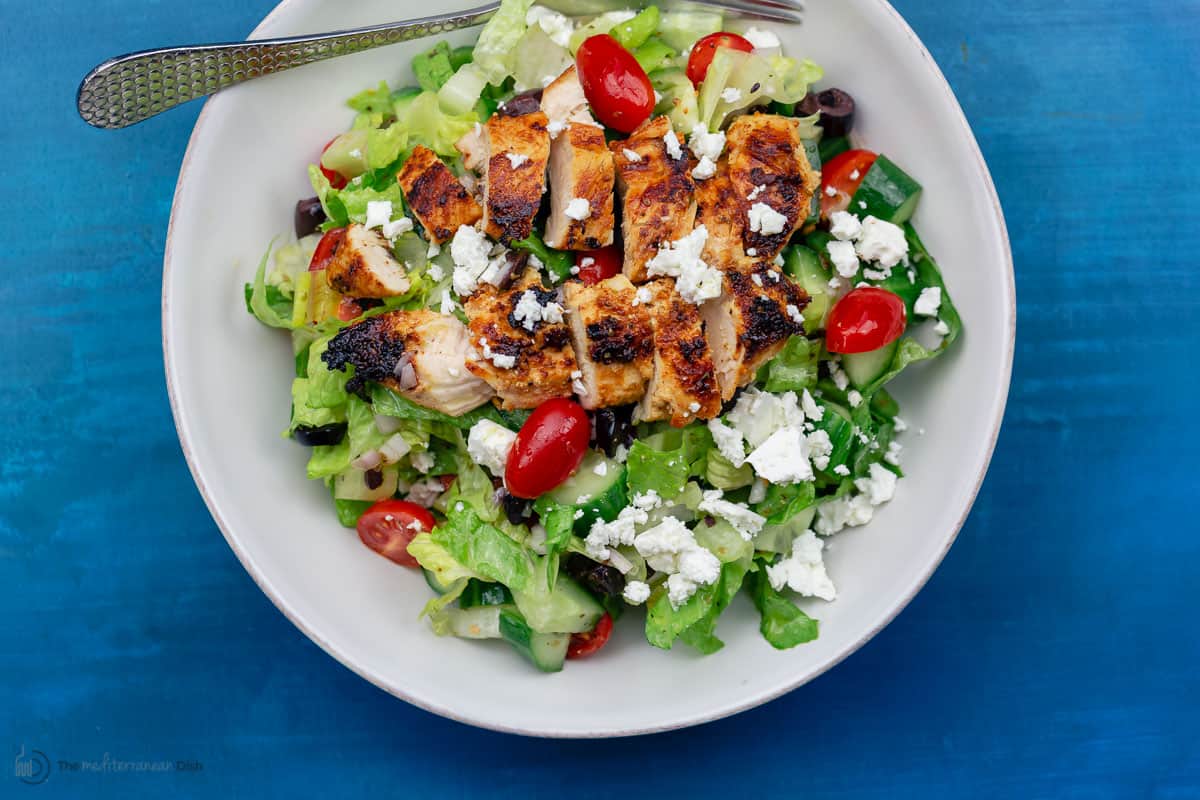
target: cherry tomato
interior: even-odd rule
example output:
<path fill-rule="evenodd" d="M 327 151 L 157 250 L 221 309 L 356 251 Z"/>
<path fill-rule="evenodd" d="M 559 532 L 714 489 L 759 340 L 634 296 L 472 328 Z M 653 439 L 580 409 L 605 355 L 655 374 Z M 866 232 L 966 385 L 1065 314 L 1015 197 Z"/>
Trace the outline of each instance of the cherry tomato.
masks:
<path fill-rule="evenodd" d="M 875 287 L 861 287 L 851 291 L 839 300 L 830 311 L 826 326 L 826 347 L 831 352 L 847 354 L 872 351 L 891 343 L 903 333 L 906 325 L 906 308 L 903 300 L 893 292 Z"/>
<path fill-rule="evenodd" d="M 591 285 L 616 275 L 622 271 L 623 261 L 623 254 L 621 249 L 614 245 L 599 249 L 580 251 L 576 253 L 576 265 L 579 269 L 578 276 L 585 284 Z"/>
<path fill-rule="evenodd" d="M 565 398 L 554 398 L 544 402 L 536 408 L 523 425 L 511 449 L 505 472 L 505 484 L 510 493 L 523 499 L 534 499 L 561 484 L 575 472 L 587 451 L 591 433 L 590 421 L 584 409 L 578 404 Z"/>
<path fill-rule="evenodd" d="M 704 79 L 715 55 L 717 48 L 724 47 L 748 53 L 754 50 L 753 44 L 743 37 L 735 34 L 717 32 L 701 38 L 693 47 L 687 63 L 686 75 L 697 89 Z"/>
<path fill-rule="evenodd" d="M 345 228 L 336 228 L 325 232 L 314 250 L 308 270 L 312 272 L 324 270 L 336 252 L 345 234 Z"/>
<path fill-rule="evenodd" d="M 587 38 L 577 51 L 576 60 L 577 69 L 586 98 L 599 121 L 605 125 L 621 132 L 630 133 L 651 116 L 655 104 L 654 89 L 645 71 L 629 51 L 608 34 L 600 34 Z"/>
<path fill-rule="evenodd" d="M 822 217 L 828 218 L 834 211 L 845 211 L 849 206 L 852 196 L 877 158 L 877 153 L 865 150 L 848 150 L 836 156 L 822 167 L 821 210 Z M 829 194 L 832 187 L 833 195 Z"/>
<path fill-rule="evenodd" d="M 318 165 L 321 172 L 329 182 L 332 188 L 340 190 L 348 184 L 348 179 L 336 171 L 328 168 L 324 166 L 318 158 Z M 321 153 L 322 157 L 338 137 L 334 137 L 334 139 L 329 140 L 322 149 Z"/>
<path fill-rule="evenodd" d="M 417 534 L 432 531 L 436 524 L 434 518 L 428 510 L 414 503 L 393 499 L 386 499 L 375 503 L 360 516 L 356 528 L 361 541 L 369 548 L 398 564 L 410 567 L 419 567 L 418 561 L 407 552 L 408 545 Z"/>
<path fill-rule="evenodd" d="M 583 658 L 594 654 L 606 644 L 612 634 L 613 622 L 611 617 L 606 611 L 591 631 L 572 634 L 568 646 L 566 657 L 570 659 Z"/>
<path fill-rule="evenodd" d="M 363 313 L 362 307 L 352 298 L 343 296 L 339 302 L 336 314 L 339 320 L 347 322 L 354 320 Z"/>

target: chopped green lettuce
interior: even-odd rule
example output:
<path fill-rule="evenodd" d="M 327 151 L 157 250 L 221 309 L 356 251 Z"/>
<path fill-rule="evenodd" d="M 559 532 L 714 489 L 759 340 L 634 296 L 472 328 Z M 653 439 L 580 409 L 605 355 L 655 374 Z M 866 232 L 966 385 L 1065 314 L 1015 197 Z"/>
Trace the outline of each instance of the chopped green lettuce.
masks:
<path fill-rule="evenodd" d="M 776 649 L 786 649 L 817 639 L 819 632 L 819 622 L 809 616 L 792 601 L 770 586 L 765 570 L 761 569 L 747 576 L 747 587 L 753 601 L 761 616 L 760 631 L 764 638 Z"/>
<path fill-rule="evenodd" d="M 438 91 L 450 78 L 455 73 L 451 61 L 451 51 L 448 43 L 440 40 L 433 48 L 414 57 L 412 63 L 412 68 L 418 83 L 423 90 L 434 92 Z"/>
<path fill-rule="evenodd" d="M 273 293 L 269 293 L 266 281 L 266 269 L 274 242 L 272 242 L 262 257 L 257 268 L 253 282 L 249 287 L 250 291 L 247 300 L 248 309 L 260 322 L 271 327 L 290 329 L 293 327 L 291 320 L 291 303 L 277 290 Z"/>
<path fill-rule="evenodd" d="M 518 43 L 527 29 L 526 16 L 534 0 L 501 0 L 500 6 L 494 15 L 483 27 L 474 48 L 472 66 L 489 83 L 498 84 L 511 75 L 512 65 Z"/>
<path fill-rule="evenodd" d="M 448 507 L 446 521 L 436 527 L 431 534 L 433 542 L 444 547 L 453 559 L 479 577 L 504 584 L 512 590 L 523 591 L 530 587 L 534 578 L 535 565 L 531 552 L 523 545 L 512 539 L 495 526 L 481 519 L 472 508 L 464 504 L 460 511 L 456 504 Z"/>
<path fill-rule="evenodd" d="M 719 11 L 689 9 L 663 13 L 659 25 L 659 35 L 665 43 L 679 51 L 690 49 L 701 37 L 723 30 L 723 14 Z"/>
<path fill-rule="evenodd" d="M 620 44 L 628 50 L 632 51 L 644 44 L 658 29 L 660 18 L 659 7 L 651 5 L 641 10 L 635 17 L 617 24 L 609 32 Z"/>
<path fill-rule="evenodd" d="M 699 119 L 713 131 L 722 126 L 729 115 L 744 108 L 769 102 L 794 103 L 804 98 L 810 84 L 820 79 L 823 73 L 819 66 L 810 61 L 801 61 L 781 56 L 767 56 L 725 48 L 718 48 L 699 90 Z"/>
<path fill-rule="evenodd" d="M 791 337 L 777 356 L 764 367 L 765 376 L 764 389 L 769 392 L 778 393 L 789 391 L 801 392 L 806 389 L 810 390 L 816 388 L 818 373 L 817 369 L 821 346 L 820 340 L 810 340 L 800 334 Z"/>
<path fill-rule="evenodd" d="M 722 564 L 720 577 L 714 584 L 702 586 L 679 608 L 674 608 L 669 601 L 665 583 L 659 584 L 654 590 L 647 604 L 646 637 L 650 645 L 669 650 L 677 638 L 683 637 L 685 642 L 706 653 L 714 652 L 724 645 L 713 634 L 717 618 L 737 592 L 749 567 L 749 558 Z M 683 636 L 693 625 L 697 627 L 691 634 Z"/>

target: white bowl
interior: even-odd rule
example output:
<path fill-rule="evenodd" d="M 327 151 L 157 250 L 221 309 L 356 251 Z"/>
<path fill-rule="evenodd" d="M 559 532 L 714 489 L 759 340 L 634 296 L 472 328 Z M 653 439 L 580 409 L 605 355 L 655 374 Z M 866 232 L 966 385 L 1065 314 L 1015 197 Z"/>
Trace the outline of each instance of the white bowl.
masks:
<path fill-rule="evenodd" d="M 377 686 L 429 711 L 482 727 L 533 735 L 581 737 L 629 735 L 692 725 L 751 708 L 807 682 L 854 651 L 891 620 L 932 574 L 964 521 L 986 470 L 1003 414 L 1013 353 L 1015 297 L 1010 253 L 1001 211 L 987 168 L 953 94 L 925 48 L 897 13 L 882 0 L 808 3 L 807 22 L 799 29 L 777 28 L 789 54 L 811 57 L 826 68 L 826 83 L 849 89 L 859 102 L 858 138 L 899 162 L 926 187 L 915 223 L 944 269 L 946 283 L 965 321 L 966 333 L 949 354 L 931 364 L 912 368 L 893 387 L 913 430 L 905 437 L 905 471 L 897 496 L 867 527 L 845 531 L 833 540 L 827 562 L 841 594 L 835 603 L 806 606 L 821 622 L 820 640 L 788 651 L 774 651 L 760 636 L 753 607 L 739 599 L 720 621 L 724 650 L 701 658 L 682 645 L 668 653 L 645 644 L 636 614 L 629 615 L 603 653 L 550 676 L 536 672 L 503 645 L 434 637 L 416 614 L 430 594 L 421 576 L 374 555 L 336 521 L 324 486 L 304 480 L 305 449 L 279 436 L 287 423 L 292 362 L 288 337 L 260 325 L 243 310 L 242 288 L 272 236 L 290 237 L 293 204 L 311 193 L 304 171 L 323 143 L 350 123 L 344 99 L 381 79 L 405 85 L 410 57 L 432 41 L 402 44 L 270 76 L 222 93 L 207 103 L 191 138 L 177 188 L 165 256 L 163 314 L 165 366 L 172 406 L 185 455 L 211 513 L 243 565 L 285 615 L 332 656 Z M 331 30 L 395 19 L 409 9 L 388 0 L 349 3 L 285 0 L 256 28 L 253 38 Z M 435 1 L 420 9 L 428 14 L 454 5 Z M 470 30 L 449 37 L 457 44 L 473 40 Z"/>

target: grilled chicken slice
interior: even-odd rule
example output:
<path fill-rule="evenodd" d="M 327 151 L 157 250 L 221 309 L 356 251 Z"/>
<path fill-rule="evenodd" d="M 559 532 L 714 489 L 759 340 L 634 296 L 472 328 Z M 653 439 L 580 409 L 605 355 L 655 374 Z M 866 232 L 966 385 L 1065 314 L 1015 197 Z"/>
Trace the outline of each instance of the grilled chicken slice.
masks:
<path fill-rule="evenodd" d="M 801 227 L 809 214 L 812 199 L 820 184 L 820 175 L 810 164 L 803 148 L 796 119 L 767 114 L 749 114 L 736 118 L 727 131 L 729 172 L 735 193 L 745 204 L 747 223 L 742 235 L 745 248 L 756 250 L 756 258 L 770 260 L 781 251 L 795 231 Z M 755 207 L 764 204 L 768 210 Z M 773 215 L 783 215 L 781 221 Z"/>
<path fill-rule="evenodd" d="M 394 258 L 389 243 L 379 230 L 367 228 L 358 224 L 352 224 L 347 227 L 344 235 L 326 269 L 326 273 L 329 284 L 340 293 L 358 298 L 383 298 L 401 295 L 409 290 L 410 282 L 404 267 Z"/>
<path fill-rule="evenodd" d="M 707 302 L 701 309 L 708 341 L 711 349 L 722 400 L 729 400 L 739 387 L 753 380 L 757 369 L 780 351 L 790 336 L 802 333 L 801 312 L 810 300 L 804 290 L 790 278 L 768 262 L 762 262 L 725 271 L 723 295 Z"/>
<path fill-rule="evenodd" d="M 564 304 L 567 309 L 573 347 L 581 376 L 576 391 L 583 407 L 591 409 L 629 404 L 640 399 L 652 372 L 653 335 L 646 304 L 640 301 L 636 287 L 622 275 L 617 275 L 590 286 L 574 280 L 564 284 Z"/>
<path fill-rule="evenodd" d="M 551 204 L 544 237 L 547 246 L 562 250 L 595 249 L 612 244 L 614 231 L 613 195 L 614 181 L 613 157 L 606 145 L 603 129 L 590 123 L 569 122 L 551 143 L 549 168 L 550 174 Z"/>
<path fill-rule="evenodd" d="M 551 135 L 555 136 L 569 122 L 594 123 L 594 119 L 588 110 L 586 98 L 575 67 L 573 64 L 543 90 L 541 100 L 541 108 L 548 118 Z"/>
<path fill-rule="evenodd" d="M 546 188 L 546 172 L 550 148 L 547 117 L 539 108 L 523 113 L 518 113 L 527 107 L 525 103 L 512 102 L 492 116 L 482 127 L 485 158 L 482 165 L 483 229 L 493 239 L 507 243 L 529 237 Z"/>
<path fill-rule="evenodd" d="M 641 290 L 650 297 L 645 304 L 649 310 L 654 332 L 653 375 L 638 411 L 638 418 L 647 421 L 666 419 L 674 426 L 680 427 L 695 419 L 711 419 L 721 412 L 722 400 L 711 352 L 705 334 L 701 311 L 697 306 L 684 300 L 675 289 L 673 278 L 663 278 L 645 284 Z"/>
<path fill-rule="evenodd" d="M 469 170 L 478 171 L 482 169 L 486 161 L 487 155 L 487 146 L 482 124 L 476 123 L 473 129 L 458 139 L 455 143 L 455 148 L 462 154 L 464 167 Z"/>
<path fill-rule="evenodd" d="M 463 303 L 469 322 L 471 348 L 467 360 L 467 368 L 490 385 L 498 395 L 498 403 L 503 409 L 532 408 L 550 398 L 571 396 L 573 375 L 578 369 L 562 307 L 557 302 L 557 291 L 543 289 L 537 269 L 526 269 L 510 288 L 503 289 L 486 283 Z"/>
<path fill-rule="evenodd" d="M 672 130 L 666 117 L 655 117 L 642 124 L 628 139 L 609 143 L 617 168 L 617 184 L 621 194 L 623 211 L 622 230 L 624 245 L 624 274 L 636 284 L 646 280 L 646 262 L 655 256 L 661 244 L 682 238 L 692 231 L 696 214 L 695 188 L 690 172 L 692 165 L 685 146 Z M 668 135 L 680 143 L 681 158 L 672 158 L 665 142 Z"/>
<path fill-rule="evenodd" d="M 728 159 L 723 157 L 718 160 L 716 173 L 709 179 L 697 182 L 695 194 L 697 205 L 696 225 L 705 225 L 708 235 L 701 257 L 706 263 L 718 269 L 725 270 L 748 261 L 743 244 L 743 232 L 746 226 L 745 209 L 734 189 L 730 179 Z"/>
<path fill-rule="evenodd" d="M 482 209 L 463 185 L 433 151 L 418 144 L 402 167 L 397 177 L 406 202 L 423 227 L 430 242 L 440 245 L 449 240 L 461 225 L 473 226 L 482 216 Z"/>
<path fill-rule="evenodd" d="M 419 405 L 453 416 L 459 416 L 487 402 L 494 394 L 492 388 L 467 370 L 466 361 L 469 345 L 467 328 L 455 317 L 426 310 L 395 311 L 368 318 L 343 330 L 333 337 L 321 357 L 331 370 L 345 370 L 348 365 L 354 365 L 354 374 L 347 383 L 348 391 L 363 392 L 366 380 L 379 383 Z"/>

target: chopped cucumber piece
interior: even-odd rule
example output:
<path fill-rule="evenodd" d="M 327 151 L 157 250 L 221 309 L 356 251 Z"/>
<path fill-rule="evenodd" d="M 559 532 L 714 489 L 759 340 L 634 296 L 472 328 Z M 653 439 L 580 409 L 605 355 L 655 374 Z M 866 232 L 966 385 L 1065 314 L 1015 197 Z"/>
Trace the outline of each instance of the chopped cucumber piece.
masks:
<path fill-rule="evenodd" d="M 549 493 L 550 498 L 559 505 L 571 506 L 582 512 L 582 516 L 575 520 L 575 530 L 586 533 L 596 519 L 613 520 L 628 504 L 625 476 L 626 468 L 624 464 L 608 458 L 596 451 L 588 451 L 575 474 Z"/>
<path fill-rule="evenodd" d="M 816 139 L 803 139 L 802 143 L 805 153 L 813 169 L 820 174 L 823 162 L 820 154 L 819 145 Z M 805 221 L 805 228 L 814 227 L 820 220 L 820 191 L 815 191 L 810 200 L 809 214 Z"/>
<path fill-rule="evenodd" d="M 476 579 L 471 579 L 459 599 L 459 605 L 463 608 L 469 608 L 477 606 L 492 606 L 509 605 L 513 603 L 512 595 L 504 584 L 486 582 Z"/>
<path fill-rule="evenodd" d="M 828 162 L 836 156 L 850 149 L 850 141 L 845 137 L 838 137 L 830 138 L 826 137 L 821 139 L 819 146 L 819 154 L 822 164 Z"/>
<path fill-rule="evenodd" d="M 810 297 L 810 301 L 802 313 L 805 333 L 810 334 L 824 328 L 825 319 L 831 305 L 828 283 L 831 275 L 825 268 L 817 252 L 807 247 L 797 245 L 786 249 L 784 253 L 785 271 L 799 283 Z"/>
<path fill-rule="evenodd" d="M 557 577 L 554 589 L 548 592 L 543 586 L 535 586 L 524 592 L 513 590 L 512 595 L 517 607 L 530 627 L 538 633 L 570 633 L 586 631 L 594 627 L 603 612 L 603 608 L 591 595 L 572 579 L 560 573 Z"/>
<path fill-rule="evenodd" d="M 469 608 L 445 608 L 440 614 L 448 632 L 456 637 L 470 639 L 490 639 L 501 638 L 501 618 L 504 606 L 478 606 Z"/>
<path fill-rule="evenodd" d="M 336 475 L 334 481 L 333 495 L 337 499 L 367 501 L 377 501 L 393 496 L 398 488 L 398 468 L 388 466 L 378 470 L 366 471 L 351 467 Z M 375 485 L 370 475 L 377 475 L 379 482 Z"/>
<path fill-rule="evenodd" d="M 699 121 L 697 94 L 685 71 L 677 68 L 656 70 L 650 77 L 653 86 L 663 98 L 655 107 L 655 113 L 667 116 L 674 130 L 688 134 Z"/>
<path fill-rule="evenodd" d="M 441 580 L 436 573 L 428 569 L 422 568 L 425 579 L 430 588 L 439 595 L 443 595 L 451 589 L 451 583 L 445 583 Z M 472 579 L 472 583 L 476 582 Z"/>
<path fill-rule="evenodd" d="M 658 37 L 652 37 L 634 51 L 634 57 L 647 73 L 666 68 L 672 64 L 676 56 L 677 52 Z"/>
<path fill-rule="evenodd" d="M 915 210 L 922 190 L 920 185 L 886 156 L 879 155 L 851 199 L 850 210 L 857 215 L 864 218 L 869 215 L 899 225 L 908 221 Z"/>
<path fill-rule="evenodd" d="M 898 339 L 876 350 L 860 353 L 846 354 L 842 355 L 842 366 L 854 387 L 861 389 L 868 386 L 886 372 L 892 362 L 898 345 Z"/>
<path fill-rule="evenodd" d="M 659 22 L 659 9 L 652 5 L 647 7 L 631 19 L 616 25 L 610 30 L 610 34 L 625 48 L 632 51 L 642 45 L 656 32 Z"/>
<path fill-rule="evenodd" d="M 523 656 L 544 672 L 556 672 L 562 669 L 570 639 L 569 634 L 543 634 L 533 631 L 517 610 L 506 607 L 500 607 L 498 620 L 499 634 L 507 641 Z"/>

